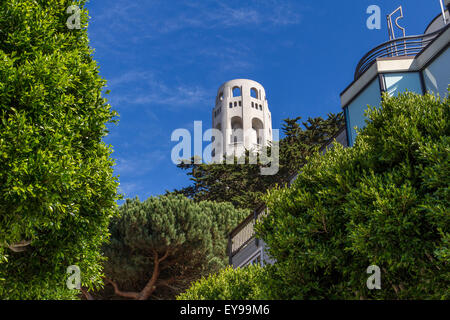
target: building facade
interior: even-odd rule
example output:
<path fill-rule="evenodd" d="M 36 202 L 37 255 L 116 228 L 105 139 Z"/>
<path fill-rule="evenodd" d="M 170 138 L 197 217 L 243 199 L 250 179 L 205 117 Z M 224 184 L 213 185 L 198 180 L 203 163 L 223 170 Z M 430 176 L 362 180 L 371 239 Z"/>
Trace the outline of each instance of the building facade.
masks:
<path fill-rule="evenodd" d="M 262 147 L 267 146 L 272 140 L 272 121 L 265 90 L 262 85 L 255 81 L 246 79 L 236 79 L 224 83 L 218 90 L 215 106 L 212 113 L 212 127 L 221 132 L 221 139 L 215 141 L 212 157 L 214 161 L 219 161 L 223 159 L 223 155 L 235 155 L 239 157 L 247 150 L 257 151 Z"/>
<path fill-rule="evenodd" d="M 450 24 L 446 19 L 447 25 L 444 21 L 443 15 L 439 14 L 430 24 L 422 35 L 405 37 L 392 40 L 382 44 L 369 51 L 359 62 L 356 69 L 354 80 L 341 94 L 341 104 L 344 110 L 346 121 L 348 142 L 349 146 L 353 146 L 357 133 L 355 127 L 359 129 L 364 128 L 366 118 L 364 114 L 369 105 L 375 107 L 381 106 L 382 93 L 387 92 L 391 97 L 407 90 L 411 92 L 423 94 L 427 92 L 439 95 L 443 97 L 447 95 L 447 88 L 450 82 L 450 52 L 449 48 L 450 36 Z M 448 10 L 444 13 L 449 16 Z"/>

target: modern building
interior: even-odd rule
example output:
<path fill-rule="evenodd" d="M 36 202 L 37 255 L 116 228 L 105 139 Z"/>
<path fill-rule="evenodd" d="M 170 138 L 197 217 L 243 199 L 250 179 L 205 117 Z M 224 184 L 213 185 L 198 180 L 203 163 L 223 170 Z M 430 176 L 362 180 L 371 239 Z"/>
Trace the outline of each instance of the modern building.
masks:
<path fill-rule="evenodd" d="M 224 155 L 235 155 L 239 157 L 247 150 L 257 151 L 262 147 L 267 146 L 272 139 L 272 121 L 265 90 L 262 85 L 255 81 L 244 79 L 236 79 L 224 83 L 218 90 L 215 106 L 212 113 L 212 122 L 213 128 L 218 129 L 222 134 L 221 141 L 215 141 L 213 152 L 212 154 L 213 160 L 222 160 Z"/>
<path fill-rule="evenodd" d="M 364 113 L 368 105 L 376 107 L 381 106 L 382 93 L 386 92 L 390 95 L 395 95 L 406 90 L 417 93 L 423 94 L 427 92 L 438 94 L 443 98 L 447 93 L 447 88 L 450 82 L 450 52 L 449 48 L 450 36 L 449 9 L 445 13 L 447 18 L 445 22 L 442 13 L 433 19 L 422 35 L 403 37 L 386 42 L 369 51 L 359 62 L 355 71 L 354 80 L 341 94 L 341 104 L 344 110 L 346 120 L 348 141 L 349 146 L 353 146 L 357 134 L 355 127 L 362 129 L 365 125 L 365 118 Z M 449 6 L 449 0 L 445 2 Z"/>
<path fill-rule="evenodd" d="M 357 132 L 354 127 L 362 128 L 366 125 L 364 113 L 368 106 L 381 107 L 382 92 L 386 92 L 390 95 L 395 95 L 406 90 L 422 94 L 429 92 L 443 97 L 447 95 L 447 89 L 450 83 L 450 19 L 449 15 L 450 0 L 446 0 L 445 20 L 442 13 L 433 19 L 422 35 L 404 37 L 391 40 L 380 45 L 369 51 L 360 61 L 357 65 L 353 82 L 341 93 L 341 103 L 344 110 L 346 125 L 322 147 L 321 152 L 324 153 L 332 147 L 335 141 L 345 146 L 353 146 Z M 242 267 L 255 263 L 265 264 L 273 262 L 267 254 L 264 242 L 255 238 L 254 225 L 257 220 L 267 214 L 267 208 L 262 204 L 252 215 L 248 217 L 230 233 L 228 246 L 229 264 L 235 267 Z M 289 185 L 295 180 L 296 174 L 288 180 Z"/>

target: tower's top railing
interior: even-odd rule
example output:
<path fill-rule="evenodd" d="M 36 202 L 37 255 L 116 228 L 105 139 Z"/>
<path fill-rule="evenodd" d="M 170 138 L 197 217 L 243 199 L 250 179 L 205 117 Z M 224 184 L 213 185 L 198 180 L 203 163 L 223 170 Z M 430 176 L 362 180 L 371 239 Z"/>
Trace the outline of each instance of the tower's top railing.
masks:
<path fill-rule="evenodd" d="M 432 33 L 415 36 L 409 36 L 396 39 L 386 42 L 376 47 L 367 53 L 359 62 L 356 68 L 355 75 L 355 80 L 359 78 L 363 73 L 367 71 L 378 58 L 397 57 L 408 57 L 406 56 L 414 57 L 420 53 L 425 48 L 436 38 L 450 26 L 448 23 L 446 26 Z"/>

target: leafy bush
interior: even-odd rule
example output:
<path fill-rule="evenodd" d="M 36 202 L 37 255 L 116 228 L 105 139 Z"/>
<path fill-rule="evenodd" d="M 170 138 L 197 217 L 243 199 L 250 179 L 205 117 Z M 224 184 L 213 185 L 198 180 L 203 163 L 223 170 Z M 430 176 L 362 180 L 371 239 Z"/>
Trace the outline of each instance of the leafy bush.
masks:
<path fill-rule="evenodd" d="M 228 267 L 218 272 L 193 283 L 187 291 L 177 296 L 177 300 L 264 300 L 268 296 L 265 290 L 266 276 L 266 271 L 262 266 L 255 265 L 244 268 L 233 269 L 232 267 Z"/>
<path fill-rule="evenodd" d="M 227 236 L 233 227 L 250 213 L 245 210 L 237 210 L 229 203 L 216 203 L 208 201 L 197 202 L 180 195 L 168 195 L 159 197 L 152 197 L 141 203 L 138 199 L 132 200 L 128 199 L 124 205 L 120 207 L 121 218 L 115 218 L 111 224 L 111 243 L 106 246 L 105 255 L 109 258 L 105 266 L 105 270 L 108 281 L 113 285 L 115 294 L 121 297 L 137 299 L 147 299 L 153 296 L 160 298 L 172 298 L 187 287 L 191 282 L 208 273 L 215 272 L 227 264 L 226 248 L 227 244 Z"/>
<path fill-rule="evenodd" d="M 110 157 L 112 150 L 101 141 L 107 133 L 106 124 L 114 121 L 115 114 L 102 96 L 105 81 L 99 75 L 98 67 L 92 56 L 86 29 L 88 16 L 85 9 L 80 13 L 82 29 L 70 29 L 65 25 L 69 17 L 65 10 L 74 2 L 67 0 L 54 1 L 10 0 L 0 2 L 0 280 L 0 299 L 66 299 L 75 298 L 78 292 L 66 289 L 66 268 L 71 265 L 78 265 L 81 269 L 83 286 L 92 288 L 101 285 L 101 247 L 107 238 L 110 217 L 115 214 L 116 191 L 118 184 L 113 176 L 113 161 Z M 85 1 L 77 1 L 82 9 Z"/>
<path fill-rule="evenodd" d="M 449 98 L 444 98 L 440 100 L 431 95 L 422 96 L 406 92 L 398 97 L 384 96 L 381 109 L 370 108 L 368 112 L 369 121 L 366 128 L 360 131 L 354 147 L 345 149 L 339 146 L 322 156 L 318 155 L 311 157 L 291 188 L 278 188 L 269 192 L 266 199 L 270 213 L 256 229 L 270 248 L 269 254 L 278 261 L 272 270 L 273 298 L 294 299 L 449 299 L 450 273 L 449 264 L 450 218 L 449 204 L 450 196 L 449 143 L 450 119 Z M 368 290 L 366 284 L 368 277 L 366 270 L 371 264 L 381 267 L 381 290 Z"/>

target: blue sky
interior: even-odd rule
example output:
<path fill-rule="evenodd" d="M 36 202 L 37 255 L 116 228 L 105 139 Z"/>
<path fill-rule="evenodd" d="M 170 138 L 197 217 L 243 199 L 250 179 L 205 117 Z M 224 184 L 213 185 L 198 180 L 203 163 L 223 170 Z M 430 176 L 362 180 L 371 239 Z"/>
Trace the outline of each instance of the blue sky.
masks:
<path fill-rule="evenodd" d="M 405 16 L 400 22 L 406 29 L 407 35 L 421 34 L 430 21 L 440 12 L 439 0 L 368 0 L 317 1 L 281 0 L 228 1 L 204 0 L 179 1 L 175 0 L 91 0 L 87 7 L 90 12 L 89 36 L 102 77 L 108 80 L 109 102 L 120 115 L 119 124 L 110 127 L 110 135 L 104 140 L 114 148 L 113 156 L 116 160 L 115 173 L 120 176 L 120 190 L 127 197 L 138 197 L 142 199 L 189 185 L 188 176 L 171 162 L 171 150 L 177 144 L 171 141 L 171 133 L 178 128 L 185 128 L 193 132 L 193 121 L 203 121 L 204 128 L 211 126 L 211 113 L 218 87 L 224 82 L 236 78 L 245 78 L 257 81 L 265 87 L 273 121 L 273 128 L 281 128 L 282 119 L 300 116 L 304 119 L 341 111 L 339 95 L 352 80 L 356 64 L 367 51 L 387 40 L 386 15 L 402 4 Z M 366 8 L 371 5 L 378 5 L 382 11 L 382 30 L 368 30 Z"/>

